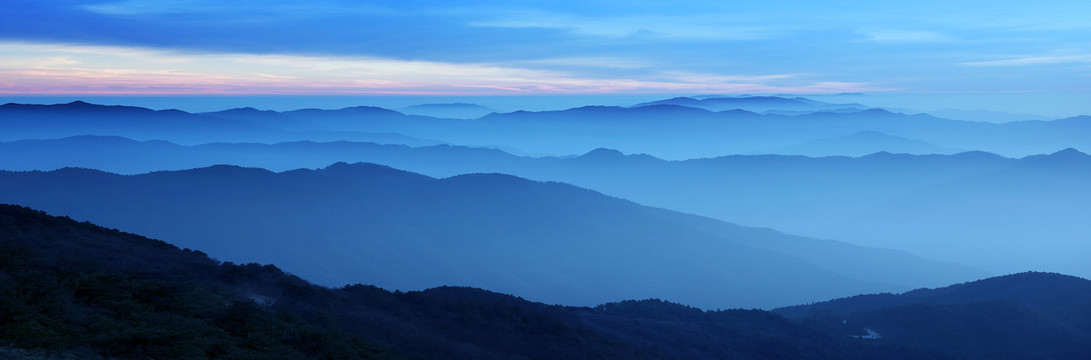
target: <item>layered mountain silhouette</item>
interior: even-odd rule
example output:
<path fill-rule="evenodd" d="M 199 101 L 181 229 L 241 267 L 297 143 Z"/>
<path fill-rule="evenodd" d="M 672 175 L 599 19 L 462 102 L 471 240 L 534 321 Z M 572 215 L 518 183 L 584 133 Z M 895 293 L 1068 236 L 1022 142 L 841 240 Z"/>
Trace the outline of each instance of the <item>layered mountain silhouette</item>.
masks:
<path fill-rule="evenodd" d="M 156 139 L 165 134 L 173 134 L 172 139 L 179 141 L 192 141 L 199 137 L 206 139 L 212 134 L 267 134 L 277 132 L 273 128 L 242 122 L 192 114 L 177 110 L 153 110 L 139 107 L 125 106 L 109 106 L 92 104 L 81 101 L 52 105 L 8 104 L 0 105 L 0 136 L 6 140 L 13 140 L 83 135 L 109 135 L 151 139 Z M 227 140 L 223 136 L 212 141 Z"/>
<path fill-rule="evenodd" d="M 942 109 L 925 112 L 931 115 L 943 118 L 958 120 L 990 122 L 999 123 L 1019 121 L 1038 120 L 1044 119 L 1048 117 L 1039 115 L 983 110 Z"/>
<path fill-rule="evenodd" d="M 366 282 L 393 289 L 419 289 L 442 285 L 476 286 L 550 303 L 587 305 L 632 298 L 661 298 L 707 308 L 770 307 L 864 292 L 887 291 L 980 277 L 982 273 L 960 266 L 923 260 L 904 253 L 787 235 L 644 206 L 561 183 L 543 183 L 501 174 L 471 174 L 438 179 L 377 165 L 340 163 L 318 170 L 298 170 L 276 173 L 261 169 L 224 166 L 126 176 L 70 167 L 48 172 L 0 172 L 0 201 L 25 205 L 163 239 L 184 247 L 204 249 L 215 257 L 236 262 L 272 262 L 308 280 L 327 285 Z"/>
<path fill-rule="evenodd" d="M 881 152 L 912 154 L 952 154 L 962 152 L 958 149 L 945 148 L 933 145 L 923 141 L 890 135 L 874 131 L 864 131 L 832 138 L 814 140 L 802 144 L 770 150 L 772 154 L 823 156 L 863 156 Z"/>
<path fill-rule="evenodd" d="M 969 260 L 964 262 L 987 268 L 1036 266 L 1033 268 L 1084 275 L 1091 271 L 1083 259 L 1085 254 L 1091 253 L 1091 246 L 1085 240 L 1086 234 L 1091 233 L 1091 224 L 1082 220 L 1091 214 L 1091 205 L 1084 201 L 1091 193 L 1091 156 L 1074 149 L 1066 149 L 1052 154 L 1026 157 L 1009 167 L 919 188 L 866 209 L 859 214 L 862 232 L 892 231 L 882 242 L 871 243 L 877 246 L 908 241 L 902 248 L 933 257 L 952 259 L 956 253 Z M 964 242 L 949 241 L 951 233 L 958 233 Z"/>
<path fill-rule="evenodd" d="M 86 135 L 115 136 L 146 140 L 167 140 L 180 143 L 236 142 L 243 141 L 268 142 L 296 140 L 347 140 L 420 145 L 432 145 L 440 142 L 432 140 L 424 140 L 385 131 L 369 132 L 356 130 L 367 126 L 358 126 L 341 118 L 357 119 L 364 117 L 378 122 L 384 119 L 407 116 L 390 110 L 364 107 L 342 109 L 335 115 L 328 115 L 326 110 L 307 109 L 281 113 L 273 111 L 242 108 L 210 113 L 195 114 L 177 110 L 153 110 L 139 107 L 98 105 L 77 101 L 69 103 L 52 105 L 10 104 L 0 105 L 0 140 L 10 141 L 30 139 L 45 139 Z M 297 114 L 305 114 L 305 119 L 296 118 Z"/>
<path fill-rule="evenodd" d="M 756 310 L 704 311 L 659 300 L 625 301 L 590 307 L 550 306 L 499 293 L 465 287 L 440 287 L 417 292 L 392 292 L 360 283 L 333 289 L 314 286 L 271 265 L 220 263 L 195 250 L 182 250 L 163 242 L 8 205 L 0 205 L 0 227 L 5 235 L 0 242 L 0 271 L 7 281 L 0 283 L 0 302 L 6 322 L 0 330 L 0 354 L 18 359 L 81 358 L 164 358 L 209 357 L 283 359 L 367 358 L 494 359 L 625 359 L 790 358 L 893 359 L 947 358 L 951 356 L 833 335 L 768 312 Z"/>
<path fill-rule="evenodd" d="M 1074 149 L 1016 160 L 982 152 L 922 156 L 882 152 L 860 157 L 814 157 L 766 155 L 739 155 L 671 162 L 646 155 L 601 148 L 576 157 L 519 157 L 494 149 L 442 145 L 421 147 L 350 142 L 228 143 L 183 146 L 162 142 L 141 142 L 109 137 L 79 137 L 62 139 L 0 143 L 0 168 L 15 170 L 50 170 L 66 167 L 98 168 L 117 173 L 136 174 L 162 169 L 188 169 L 226 163 L 284 171 L 301 168 L 318 168 L 341 160 L 379 163 L 435 177 L 481 172 L 507 173 L 535 180 L 565 182 L 647 205 L 712 217 L 731 222 L 885 248 L 894 248 L 936 259 L 964 263 L 999 273 L 1036 269 L 1091 276 L 1079 255 L 1085 251 L 1083 236 L 1089 229 L 1081 219 L 1091 215 L 1091 210 L 1079 200 L 1091 195 L 1089 165 L 1084 154 Z"/>
<path fill-rule="evenodd" d="M 221 263 L 196 250 L 180 249 L 170 244 L 16 206 L 0 204 L 0 276 L 0 308 L 6 324 L 0 330 L 0 355 L 17 359 L 84 358 L 170 358 L 203 357 L 288 359 L 364 358 L 497 359 L 661 359 L 756 358 L 830 359 L 1078 359 L 1089 350 L 1087 305 L 1091 298 L 1091 281 L 1057 274 L 1025 273 L 976 281 L 938 289 L 922 289 L 900 294 L 866 295 L 774 310 L 703 310 L 658 300 L 629 300 L 588 307 L 551 306 L 485 290 L 462 287 L 438 287 L 422 291 L 392 292 L 369 285 L 356 284 L 335 288 L 316 287 L 271 265 Z"/>
<path fill-rule="evenodd" d="M 790 98 L 774 96 L 747 96 L 743 97 L 707 97 L 701 98 L 679 97 L 639 104 L 635 106 L 662 105 L 676 105 L 699 108 L 711 111 L 742 110 L 759 113 L 764 113 L 772 111 L 812 112 L 851 109 L 866 109 L 866 106 L 859 104 L 836 104 L 817 101 L 801 97 Z"/>
<path fill-rule="evenodd" d="M 1085 116 L 1049 121 L 1023 121 L 1000 124 L 943 119 L 924 114 L 907 115 L 878 109 L 834 109 L 814 112 L 760 113 L 738 109 L 715 111 L 669 103 L 633 107 L 589 106 L 557 111 L 494 113 L 474 119 L 442 119 L 428 116 L 408 115 L 393 110 L 364 106 L 332 110 L 310 109 L 277 112 L 243 108 L 201 114 L 85 104 L 31 105 L 9 104 L 0 106 L 0 128 L 8 140 L 56 138 L 81 135 L 112 135 L 144 140 L 156 139 L 191 144 L 196 143 L 254 141 L 258 142 L 355 140 L 360 141 L 395 141 L 373 137 L 377 134 L 404 136 L 405 144 L 445 143 L 502 148 L 528 154 L 573 155 L 600 147 L 614 148 L 629 153 L 647 153 L 667 159 L 685 159 L 744 153 L 756 153 L 863 132 L 878 132 L 892 136 L 886 140 L 915 139 L 943 148 L 975 149 L 1016 157 L 1050 152 L 1063 147 L 1087 148 L 1091 143 L 1082 134 L 1091 129 L 1091 122 Z M 768 97 L 730 100 L 766 102 L 772 105 L 792 102 L 809 103 L 814 101 L 797 98 Z M 877 143 L 878 150 L 893 152 L 908 149 L 897 141 Z M 849 155 L 851 148 L 837 154 Z M 716 99 L 690 99 L 699 102 Z"/>
<path fill-rule="evenodd" d="M 1080 255 L 1086 250 L 1082 236 L 1089 230 L 1083 218 L 1091 215 L 1091 210 L 1079 200 L 1090 195 L 1087 157 L 1075 149 L 1017 160 L 982 152 L 922 156 L 882 152 L 860 157 L 813 157 L 765 155 L 739 155 L 681 161 L 668 161 L 645 155 L 600 148 L 577 157 L 522 157 L 492 149 L 442 145 L 422 147 L 353 142 L 223 143 L 183 146 L 162 142 L 141 142 L 109 137 L 78 137 L 62 139 L 0 143 L 0 168 L 15 170 L 50 170 L 66 167 L 87 167 L 132 175 L 162 169 L 188 169 L 226 163 L 284 171 L 301 168 L 318 168 L 341 160 L 379 163 L 435 177 L 481 172 L 507 173 L 536 180 L 565 182 L 647 205 L 712 217 L 731 222 L 885 248 L 894 248 L 936 259 L 964 263 L 999 273 L 1036 269 L 1091 276 Z"/>

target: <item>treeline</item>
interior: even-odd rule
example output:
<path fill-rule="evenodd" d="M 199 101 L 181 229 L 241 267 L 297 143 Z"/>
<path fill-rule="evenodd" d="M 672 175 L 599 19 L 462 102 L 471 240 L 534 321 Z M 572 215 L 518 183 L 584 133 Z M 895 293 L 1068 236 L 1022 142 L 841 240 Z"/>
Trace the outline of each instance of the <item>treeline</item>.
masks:
<path fill-rule="evenodd" d="M 215 263 L 197 252 L 179 250 L 166 244 L 61 218 L 53 218 L 25 209 L 6 206 L 0 211 L 0 345 L 9 346 L 4 351 L 12 357 L 43 358 L 48 354 L 87 359 L 395 359 L 405 356 L 333 327 L 315 323 L 290 312 L 262 306 L 229 285 L 254 266 Z M 109 254 L 101 250 L 123 247 L 132 251 Z M 20 352 L 14 349 L 38 349 L 38 352 Z M 293 278 L 281 274 L 282 281 L 289 281 Z"/>

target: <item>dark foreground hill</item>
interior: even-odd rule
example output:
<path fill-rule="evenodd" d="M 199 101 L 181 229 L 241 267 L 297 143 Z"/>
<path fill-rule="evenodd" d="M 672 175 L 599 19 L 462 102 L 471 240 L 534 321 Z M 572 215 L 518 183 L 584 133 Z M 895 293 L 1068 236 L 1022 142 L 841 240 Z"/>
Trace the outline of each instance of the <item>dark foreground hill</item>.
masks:
<path fill-rule="evenodd" d="M 965 283 L 938 289 L 921 289 L 897 295 L 889 294 L 863 295 L 813 304 L 777 309 L 773 311 L 841 335 L 870 334 L 884 341 L 974 358 L 1013 359 L 1084 359 L 1091 351 L 1091 280 L 1053 273 L 1028 272 Z"/>
<path fill-rule="evenodd" d="M 476 288 L 440 287 L 423 291 L 395 292 L 360 284 L 331 289 L 310 284 L 271 265 L 220 263 L 197 251 L 17 206 L 0 205 L 0 344 L 0 357 L 16 359 L 372 359 L 405 358 L 444 359 L 1049 359 L 1080 359 L 1091 350 L 1091 281 L 1057 274 L 1027 273 L 994 278 L 937 289 L 922 289 L 899 295 L 866 295 L 768 312 L 759 310 L 706 311 L 658 300 L 624 301 L 589 307 L 550 306 Z"/>
<path fill-rule="evenodd" d="M 220 264 L 198 251 L 182 250 L 166 243 L 9 205 L 0 205 L 0 358 L 51 359 L 50 355 L 65 354 L 64 358 L 95 359 L 255 359 L 409 358 L 345 332 L 327 319 L 308 316 L 294 302 L 295 297 L 314 287 L 271 266 Z M 255 299 L 270 306 L 274 300 L 256 294 L 275 290 L 280 292 L 285 305 L 260 307 Z M 40 349 L 30 353 L 16 349 Z"/>
<path fill-rule="evenodd" d="M 939 282 L 943 284 L 982 277 L 979 273 L 960 266 L 924 260 L 905 253 L 783 234 L 645 206 L 565 184 L 537 182 L 501 174 L 474 174 L 438 179 L 377 165 L 340 163 L 320 170 L 298 170 L 276 173 L 261 169 L 222 166 L 129 176 L 72 168 L 48 172 L 0 172 L 0 200 L 160 238 L 181 246 L 200 249 L 227 261 L 273 263 L 316 283 L 331 286 L 363 282 L 391 289 L 416 290 L 444 285 L 472 286 L 519 295 L 532 300 L 570 305 L 589 305 L 634 298 L 660 298 L 707 308 L 774 307 L 870 292 L 902 291 Z"/>
<path fill-rule="evenodd" d="M 695 359 L 724 358 L 761 359 L 911 359 L 948 358 L 940 354 L 835 335 L 798 324 L 776 314 L 757 310 L 705 311 L 655 300 L 612 303 L 592 308 L 549 306 L 510 296 L 471 288 L 442 287 L 419 292 L 390 292 L 372 286 L 356 285 L 335 289 L 314 286 L 271 265 L 218 263 L 200 252 L 177 247 L 158 241 L 16 206 L 0 204 L 0 308 L 0 354 L 21 359 L 71 358 L 92 359 L 379 359 L 414 357 L 433 359 Z"/>

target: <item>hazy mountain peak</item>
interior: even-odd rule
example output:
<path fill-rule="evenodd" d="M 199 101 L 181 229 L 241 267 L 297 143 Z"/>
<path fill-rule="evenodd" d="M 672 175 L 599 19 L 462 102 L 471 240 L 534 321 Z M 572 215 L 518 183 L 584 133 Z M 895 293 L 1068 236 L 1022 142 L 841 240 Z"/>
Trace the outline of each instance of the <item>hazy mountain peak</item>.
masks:
<path fill-rule="evenodd" d="M 264 175 L 274 174 L 275 173 L 267 169 L 252 167 L 247 167 L 225 164 L 219 164 L 191 170 L 192 173 L 197 174 L 211 175 L 228 176 L 238 176 L 255 175 L 259 174 Z M 168 171 L 171 173 L 183 173 L 184 171 Z"/>
<path fill-rule="evenodd" d="M 1076 149 L 1070 147 L 1050 154 L 1051 157 L 1072 158 L 1081 158 L 1079 159 L 1087 158 L 1089 155 Z"/>
<path fill-rule="evenodd" d="M 966 159 L 1007 159 L 1004 157 L 991 152 L 976 150 L 972 151 L 966 151 L 953 154 L 950 156 Z"/>
<path fill-rule="evenodd" d="M 239 114 L 268 114 L 279 113 L 272 110 L 261 110 L 251 107 L 242 107 L 240 108 L 234 108 L 212 113 L 213 114 L 232 114 L 230 113 Z"/>
<path fill-rule="evenodd" d="M 481 117 L 498 111 L 491 108 L 477 104 L 471 103 L 432 103 L 424 104 L 414 105 L 398 109 L 398 111 L 408 115 L 420 115 L 441 118 L 471 119 Z"/>
<path fill-rule="evenodd" d="M 1091 158 L 1091 155 L 1089 155 L 1073 148 L 1069 147 L 1050 154 L 1034 155 L 1024 157 L 1023 160 L 1028 160 L 1034 163 L 1047 164 L 1062 164 L 1075 161 L 1084 161 Z"/>
<path fill-rule="evenodd" d="M 324 168 L 313 170 L 300 169 L 296 171 L 338 175 L 362 176 L 373 177 L 377 176 L 405 178 L 433 179 L 431 177 L 394 168 L 389 166 L 367 162 L 357 162 L 353 163 L 341 162 L 336 162 Z"/>
<path fill-rule="evenodd" d="M 318 170 L 319 171 L 333 171 L 356 170 L 373 170 L 380 171 L 405 172 L 402 170 L 396 169 L 389 166 L 366 162 L 359 162 L 351 163 L 340 161 L 342 162 L 337 162 Z"/>
<path fill-rule="evenodd" d="M 615 149 L 603 148 L 596 148 L 578 157 L 584 159 L 616 159 L 625 157 L 626 155 L 620 151 Z"/>
<path fill-rule="evenodd" d="M 892 112 L 884 109 L 878 108 L 871 108 L 859 112 L 862 114 L 877 115 L 891 115 L 896 114 Z"/>

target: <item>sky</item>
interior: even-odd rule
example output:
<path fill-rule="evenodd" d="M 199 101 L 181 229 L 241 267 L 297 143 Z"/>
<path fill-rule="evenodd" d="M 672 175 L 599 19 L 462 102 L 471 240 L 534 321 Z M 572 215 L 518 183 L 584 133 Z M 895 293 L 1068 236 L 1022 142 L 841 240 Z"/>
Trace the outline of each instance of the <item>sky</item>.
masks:
<path fill-rule="evenodd" d="M 209 0 L 0 0 L 0 96 L 223 96 L 283 95 L 304 96 L 542 96 L 688 94 L 825 94 L 854 93 L 965 98 L 995 93 L 974 106 L 1026 112 L 1091 113 L 1091 54 L 1091 1 L 924 1 L 902 2 L 852 1 L 692 1 L 684 3 L 657 1 L 503 1 Z"/>

